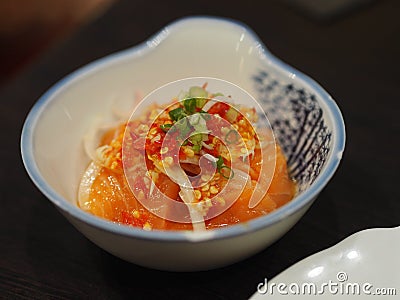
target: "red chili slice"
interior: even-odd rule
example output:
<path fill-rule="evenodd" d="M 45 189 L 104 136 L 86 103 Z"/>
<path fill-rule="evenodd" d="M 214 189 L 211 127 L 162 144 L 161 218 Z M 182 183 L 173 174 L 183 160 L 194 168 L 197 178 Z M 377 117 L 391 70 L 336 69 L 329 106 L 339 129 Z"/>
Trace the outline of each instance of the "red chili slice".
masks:
<path fill-rule="evenodd" d="M 223 102 L 218 102 L 211 106 L 207 112 L 210 114 L 217 114 L 223 118 L 227 117 L 226 116 L 226 114 L 230 107 L 229 105 Z"/>

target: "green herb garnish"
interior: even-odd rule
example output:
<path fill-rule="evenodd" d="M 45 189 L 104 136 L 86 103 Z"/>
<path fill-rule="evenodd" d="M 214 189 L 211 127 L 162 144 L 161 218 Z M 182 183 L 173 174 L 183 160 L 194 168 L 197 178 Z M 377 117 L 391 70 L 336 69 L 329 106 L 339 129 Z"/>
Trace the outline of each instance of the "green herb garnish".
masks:
<path fill-rule="evenodd" d="M 191 130 L 191 126 L 188 124 L 187 119 L 181 119 L 175 123 L 174 129 L 179 132 L 179 137 L 181 140 L 186 139 Z"/>
<path fill-rule="evenodd" d="M 161 127 L 160 128 L 165 132 L 167 132 L 172 126 L 172 124 L 163 124 L 159 126 Z"/>
<path fill-rule="evenodd" d="M 180 121 L 178 120 L 182 119 L 187 116 L 187 115 L 182 107 L 177 107 L 179 108 L 174 109 L 169 112 L 169 115 L 172 121 Z"/>
<path fill-rule="evenodd" d="M 201 149 L 201 145 L 196 144 L 195 146 L 194 144 L 192 148 L 194 152 L 199 152 Z"/>
<path fill-rule="evenodd" d="M 234 173 L 232 169 L 230 167 L 223 165 L 225 166 L 222 166 L 219 173 L 226 179 L 232 179 L 234 177 Z M 229 174 L 229 176 L 225 175 L 226 171 L 223 170 L 228 170 Z"/>
<path fill-rule="evenodd" d="M 233 144 L 237 142 L 238 142 L 239 138 L 239 135 L 237 131 L 232 129 L 226 134 L 225 138 L 225 142 L 226 140 L 227 144 Z"/>
<path fill-rule="evenodd" d="M 220 172 L 221 169 L 224 164 L 224 162 L 222 156 L 219 156 L 217 161 L 216 162 L 216 167 L 218 172 Z"/>
<path fill-rule="evenodd" d="M 196 98 L 188 98 L 184 100 L 183 99 L 183 104 L 186 114 L 192 114 L 196 112 Z"/>
<path fill-rule="evenodd" d="M 226 179 L 231 179 L 234 177 L 234 173 L 232 169 L 228 166 L 225 165 L 224 162 L 223 158 L 220 156 L 219 156 L 217 161 L 216 162 L 216 167 L 218 172 Z M 226 172 L 228 172 L 223 170 L 228 170 L 229 172 L 229 176 L 226 175 Z"/>
<path fill-rule="evenodd" d="M 189 138 L 189 139 L 192 143 L 193 144 L 201 144 L 201 143 L 203 139 L 203 137 L 201 133 L 196 133 L 192 135 Z"/>

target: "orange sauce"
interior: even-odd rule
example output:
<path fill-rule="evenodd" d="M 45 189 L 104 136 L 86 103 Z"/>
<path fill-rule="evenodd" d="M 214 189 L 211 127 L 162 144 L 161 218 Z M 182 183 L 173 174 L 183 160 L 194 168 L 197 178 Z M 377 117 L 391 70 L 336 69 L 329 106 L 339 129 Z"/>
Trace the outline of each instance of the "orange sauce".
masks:
<path fill-rule="evenodd" d="M 96 216 L 118 223 L 141 228 L 145 230 L 193 230 L 193 223 L 180 223 L 167 220 L 150 213 L 135 197 L 125 177 L 122 162 L 122 147 L 126 123 L 105 133 L 99 146 L 109 145 L 105 154 L 108 158 L 107 165 L 100 168 L 91 184 L 88 196 L 84 209 Z M 246 184 L 238 199 L 227 209 L 222 213 L 205 221 L 206 229 L 218 228 L 248 221 L 255 218 L 266 215 L 287 203 L 296 195 L 296 185 L 289 175 L 286 160 L 279 146 L 275 146 L 275 168 L 269 188 L 259 203 L 254 208 L 249 208 L 249 201 L 253 193 L 253 185 Z M 182 201 L 179 195 L 180 187 L 163 173 L 159 171 L 155 185 L 163 194 L 177 201 Z M 257 146 L 251 157 L 249 175 L 252 182 L 257 182 L 260 178 L 262 159 L 261 151 Z M 227 182 L 221 175 L 213 177 L 213 189 L 222 189 Z M 146 151 L 150 150 L 154 153 L 159 153 L 161 149 L 155 149 L 155 145 L 146 145 Z M 211 187 L 205 191 L 199 189 L 198 194 L 201 190 L 201 197 L 210 196 Z M 155 169 L 152 161 L 146 158 L 147 167 Z M 180 158 L 185 157 L 189 152 L 180 152 Z M 157 126 L 153 131 L 163 133 Z M 144 179 L 137 178 L 138 182 Z"/>

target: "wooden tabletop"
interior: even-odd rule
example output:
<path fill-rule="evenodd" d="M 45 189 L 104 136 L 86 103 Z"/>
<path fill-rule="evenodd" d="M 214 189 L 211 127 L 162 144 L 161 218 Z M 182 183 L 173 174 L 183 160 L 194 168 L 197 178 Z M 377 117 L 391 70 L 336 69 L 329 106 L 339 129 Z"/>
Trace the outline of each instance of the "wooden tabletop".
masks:
<path fill-rule="evenodd" d="M 138 299 L 170 298 L 175 299 L 245 299 L 255 292 L 258 283 L 271 278 L 303 258 L 335 244 L 351 234 L 363 229 L 377 227 L 392 227 L 400 225 L 399 153 L 400 53 L 400 2 L 396 0 L 375 1 L 328 18 L 319 18 L 281 1 L 242 1 L 238 6 L 229 1 L 134 1 L 127 0 L 117 2 L 103 15 L 51 48 L 17 76 L 0 87 L 0 128 L 2 144 L 0 151 L 3 163 L 0 173 L 1 190 L 0 231 L 0 298 L 11 299 Z M 140 43 L 164 26 L 178 18 L 195 14 L 222 16 L 239 20 L 249 25 L 276 56 L 315 79 L 334 97 L 343 113 L 346 125 L 347 141 L 343 160 L 336 174 L 304 217 L 283 237 L 274 244 L 257 255 L 231 266 L 213 271 L 192 273 L 173 273 L 150 270 L 123 261 L 98 248 L 75 229 L 35 187 L 24 170 L 19 149 L 20 134 L 25 117 L 36 100 L 53 84 L 72 71 L 98 58 Z"/>

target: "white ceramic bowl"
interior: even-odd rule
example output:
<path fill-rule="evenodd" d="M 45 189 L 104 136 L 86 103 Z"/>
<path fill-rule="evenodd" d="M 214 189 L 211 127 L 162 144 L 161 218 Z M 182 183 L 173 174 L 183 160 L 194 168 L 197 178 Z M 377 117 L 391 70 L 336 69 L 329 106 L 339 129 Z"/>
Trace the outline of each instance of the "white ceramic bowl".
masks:
<path fill-rule="evenodd" d="M 245 25 L 230 20 L 206 17 L 192 17 L 176 21 L 139 46 L 100 59 L 74 72 L 59 82 L 40 98 L 29 114 L 23 129 L 21 143 L 22 155 L 25 166 L 34 183 L 74 226 L 98 246 L 123 259 L 140 265 L 158 269 L 181 271 L 205 270 L 231 264 L 260 251 L 275 241 L 290 229 L 307 210 L 334 173 L 341 159 L 345 141 L 344 123 L 340 112 L 334 101 L 316 82 L 280 61 L 268 52 L 257 36 Z M 288 204 L 268 215 L 243 224 L 201 233 L 179 232 L 145 231 L 109 222 L 86 213 L 76 206 L 78 184 L 88 161 L 83 152 L 82 139 L 95 118 L 99 116 L 108 117 L 114 98 L 132 99 L 135 91 L 141 91 L 146 94 L 158 87 L 171 81 L 194 76 L 202 76 L 219 78 L 235 83 L 253 95 L 265 108 L 278 140 L 288 158 L 291 171 L 298 182 L 300 190 L 298 196 Z"/>

